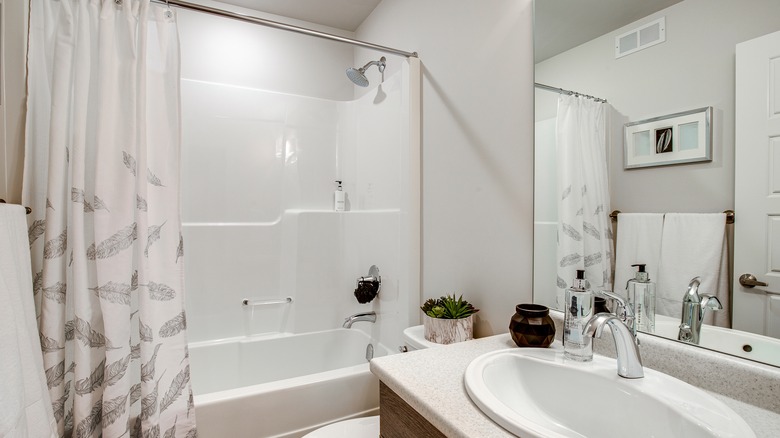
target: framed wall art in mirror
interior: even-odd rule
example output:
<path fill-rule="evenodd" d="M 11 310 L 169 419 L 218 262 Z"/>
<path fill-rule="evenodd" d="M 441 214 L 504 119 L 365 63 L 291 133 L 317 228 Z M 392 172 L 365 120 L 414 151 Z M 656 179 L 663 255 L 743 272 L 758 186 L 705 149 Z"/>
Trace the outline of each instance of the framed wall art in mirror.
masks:
<path fill-rule="evenodd" d="M 712 106 L 624 124 L 624 168 L 629 169 L 706 161 L 712 161 Z"/>

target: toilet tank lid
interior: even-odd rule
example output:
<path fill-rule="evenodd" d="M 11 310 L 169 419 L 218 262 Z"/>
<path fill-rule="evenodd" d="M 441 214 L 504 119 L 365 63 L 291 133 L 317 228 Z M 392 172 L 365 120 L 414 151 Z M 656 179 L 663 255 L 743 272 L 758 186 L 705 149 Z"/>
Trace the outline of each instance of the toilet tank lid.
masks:
<path fill-rule="evenodd" d="M 419 325 L 407 328 L 403 332 L 403 338 L 405 343 L 412 347 L 416 349 L 424 349 L 432 347 L 440 347 L 442 344 L 431 342 L 426 340 L 424 336 L 424 325 Z"/>

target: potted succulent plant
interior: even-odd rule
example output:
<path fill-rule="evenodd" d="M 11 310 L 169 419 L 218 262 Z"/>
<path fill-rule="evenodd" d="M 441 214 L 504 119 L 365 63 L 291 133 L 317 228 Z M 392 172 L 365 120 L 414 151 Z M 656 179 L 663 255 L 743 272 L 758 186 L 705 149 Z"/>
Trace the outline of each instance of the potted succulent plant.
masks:
<path fill-rule="evenodd" d="M 462 295 L 456 299 L 455 294 L 443 296 L 437 299 L 429 299 L 420 307 L 424 314 L 423 318 L 425 339 L 432 342 L 443 344 L 449 344 L 473 339 L 473 315 L 479 311 L 473 305 L 462 299 Z"/>

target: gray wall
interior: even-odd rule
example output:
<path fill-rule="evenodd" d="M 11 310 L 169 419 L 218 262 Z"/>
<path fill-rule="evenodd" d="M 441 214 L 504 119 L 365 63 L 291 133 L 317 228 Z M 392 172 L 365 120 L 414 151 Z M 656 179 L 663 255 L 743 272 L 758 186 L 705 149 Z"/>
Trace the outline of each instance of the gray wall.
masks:
<path fill-rule="evenodd" d="M 734 206 L 734 105 L 735 45 L 739 43 L 780 29 L 780 3 L 776 0 L 687 0 L 605 35 L 536 65 L 536 81 L 605 98 L 627 119 L 617 122 L 634 121 L 707 106 L 714 106 L 713 162 L 629 170 L 623 170 L 623 142 L 613 143 L 610 168 L 612 208 L 627 212 L 717 212 Z M 614 36 L 662 16 L 666 16 L 666 42 L 619 59 L 614 59 Z"/>
<path fill-rule="evenodd" d="M 450 293 L 462 294 L 481 309 L 475 334 L 482 336 L 506 332 L 516 304 L 532 301 L 533 111 L 532 0 L 493 0 L 486 2 L 467 0 L 384 0 L 356 32 L 357 38 L 380 44 L 419 52 L 423 67 L 423 203 L 422 294 L 424 299 Z M 356 65 L 375 57 L 377 53 L 358 50 L 356 54 Z"/>
<path fill-rule="evenodd" d="M 11 0 L 3 2 L 2 31 L 3 50 L 2 69 L 2 103 L 0 107 L 0 155 L 0 198 L 12 203 L 19 203 L 21 198 L 24 152 L 24 116 L 26 101 L 26 90 L 25 73 L 27 38 L 28 6 L 27 1 Z"/>

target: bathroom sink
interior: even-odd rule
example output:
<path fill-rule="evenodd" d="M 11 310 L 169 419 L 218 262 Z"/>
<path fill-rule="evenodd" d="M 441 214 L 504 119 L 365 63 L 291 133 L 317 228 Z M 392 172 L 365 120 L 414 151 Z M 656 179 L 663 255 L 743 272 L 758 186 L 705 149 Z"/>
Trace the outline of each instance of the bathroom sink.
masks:
<path fill-rule="evenodd" d="M 701 328 L 699 346 L 740 357 L 765 363 L 776 366 L 780 366 L 780 340 L 778 339 L 742 331 L 713 326 L 704 324 Z M 677 339 L 680 322 L 679 318 L 673 318 L 661 315 L 656 315 L 655 328 L 654 334 L 670 339 Z"/>
<path fill-rule="evenodd" d="M 662 373 L 646 368 L 644 378 L 628 379 L 617 376 L 615 359 L 595 355 L 592 362 L 582 363 L 564 359 L 561 347 L 544 349 L 515 348 L 487 353 L 470 362 L 465 374 L 465 384 L 469 396 L 486 415 L 513 434 L 524 437 L 596 437 L 601 438 L 622 437 L 723 437 L 748 438 L 756 436 L 743 419 L 727 406 L 704 391 Z"/>

